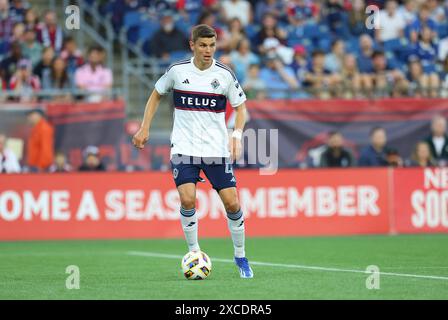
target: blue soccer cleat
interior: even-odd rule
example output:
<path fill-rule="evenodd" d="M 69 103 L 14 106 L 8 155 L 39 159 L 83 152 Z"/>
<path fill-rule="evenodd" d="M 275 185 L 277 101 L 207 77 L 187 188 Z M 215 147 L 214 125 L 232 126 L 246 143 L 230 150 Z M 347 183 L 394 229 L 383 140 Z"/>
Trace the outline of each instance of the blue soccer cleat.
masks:
<path fill-rule="evenodd" d="M 253 278 L 253 272 L 250 266 L 248 261 L 246 257 L 241 258 L 235 257 L 234 260 L 239 269 L 240 274 L 241 278 Z"/>

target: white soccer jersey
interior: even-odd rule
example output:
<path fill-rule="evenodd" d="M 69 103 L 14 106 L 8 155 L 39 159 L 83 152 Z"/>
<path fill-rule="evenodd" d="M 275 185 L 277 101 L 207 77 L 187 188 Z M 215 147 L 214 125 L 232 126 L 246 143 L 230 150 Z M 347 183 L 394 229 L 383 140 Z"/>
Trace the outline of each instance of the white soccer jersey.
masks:
<path fill-rule="evenodd" d="M 166 72 L 155 84 L 155 88 L 160 95 L 164 95 L 173 92 L 174 110 L 174 123 L 171 138 L 171 155 L 178 154 L 201 157 L 229 157 L 228 142 L 228 134 L 225 121 L 225 112 L 228 99 L 232 107 L 237 107 L 245 101 L 246 97 L 234 74 L 230 68 L 215 60 L 209 68 L 205 70 L 197 69 L 192 58 L 174 63 L 168 68 Z"/>

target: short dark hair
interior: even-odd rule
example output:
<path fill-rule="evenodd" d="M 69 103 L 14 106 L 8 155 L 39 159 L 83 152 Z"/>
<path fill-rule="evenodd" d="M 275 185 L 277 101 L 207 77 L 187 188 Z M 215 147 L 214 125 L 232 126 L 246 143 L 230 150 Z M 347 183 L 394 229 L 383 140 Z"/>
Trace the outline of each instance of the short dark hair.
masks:
<path fill-rule="evenodd" d="M 318 50 L 314 50 L 312 53 L 312 58 L 316 57 L 317 56 L 325 56 L 325 52 L 323 50 L 317 49 Z"/>
<path fill-rule="evenodd" d="M 94 52 L 92 51 L 98 51 L 96 52 L 103 53 L 104 51 L 104 50 L 101 46 L 97 45 L 92 45 L 94 46 L 89 47 L 87 54 L 90 55 L 90 53 Z"/>
<path fill-rule="evenodd" d="M 215 30 L 211 27 L 205 24 L 201 24 L 194 27 L 193 28 L 191 34 L 191 39 L 194 43 L 195 42 L 200 38 L 210 38 L 214 37 L 217 38 L 217 35 Z"/>
<path fill-rule="evenodd" d="M 375 50 L 372 55 L 372 59 L 374 59 L 379 56 L 385 56 L 385 53 L 383 51 L 379 50 Z"/>
<path fill-rule="evenodd" d="M 336 130 L 332 130 L 328 132 L 328 136 L 329 138 L 336 135 L 341 135 L 342 137 L 342 133 L 340 131 Z"/>

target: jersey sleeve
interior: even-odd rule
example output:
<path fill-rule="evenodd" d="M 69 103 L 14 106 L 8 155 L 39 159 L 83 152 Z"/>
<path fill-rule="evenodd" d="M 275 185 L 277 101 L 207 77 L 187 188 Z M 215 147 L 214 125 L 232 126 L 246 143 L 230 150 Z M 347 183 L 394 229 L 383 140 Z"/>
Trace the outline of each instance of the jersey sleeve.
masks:
<path fill-rule="evenodd" d="M 246 96 L 241 86 L 238 81 L 232 77 L 229 81 L 230 81 L 229 87 L 228 90 L 227 97 L 232 107 L 236 107 L 240 105 L 244 102 L 246 101 Z"/>
<path fill-rule="evenodd" d="M 173 68 L 169 68 L 165 73 L 166 74 L 162 75 L 156 83 L 155 86 L 156 91 L 161 95 L 164 95 L 170 92 L 174 85 L 174 75 Z"/>

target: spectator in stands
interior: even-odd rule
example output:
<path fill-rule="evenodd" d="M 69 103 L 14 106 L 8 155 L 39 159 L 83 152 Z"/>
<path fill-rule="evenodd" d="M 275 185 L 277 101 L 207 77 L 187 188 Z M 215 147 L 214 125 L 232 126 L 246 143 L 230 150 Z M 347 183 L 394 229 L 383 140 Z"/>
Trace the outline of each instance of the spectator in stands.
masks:
<path fill-rule="evenodd" d="M 70 85 L 67 72 L 66 64 L 65 60 L 60 57 L 58 57 L 53 60 L 51 74 L 51 89 L 69 89 Z"/>
<path fill-rule="evenodd" d="M 216 44 L 217 50 L 225 50 L 228 44 L 228 40 L 229 36 L 225 29 L 221 28 L 218 24 L 217 26 L 216 17 L 216 16 L 212 11 L 208 10 L 204 10 L 201 14 L 198 19 L 198 24 L 205 24 L 215 29 L 217 36 L 217 42 Z"/>
<path fill-rule="evenodd" d="M 328 135 L 327 146 L 325 150 L 321 155 L 320 162 L 320 167 L 350 167 L 355 165 L 354 157 L 350 151 L 344 147 L 344 140 L 343 136 L 340 132 L 336 131 L 331 131 Z"/>
<path fill-rule="evenodd" d="M 54 146 L 54 130 L 51 124 L 45 119 L 45 115 L 41 109 L 34 109 L 28 113 L 28 121 L 32 127 L 31 133 L 27 145 L 27 158 L 28 156 L 27 164 L 32 172 L 46 171 L 53 162 L 54 152 L 53 150 Z"/>
<path fill-rule="evenodd" d="M 196 24 L 200 24 L 200 20 L 201 13 L 205 9 L 206 11 L 216 13 L 219 8 L 219 1 L 215 0 L 175 0 L 176 4 L 176 9 L 178 10 L 179 14 L 183 16 L 185 20 L 189 22 L 192 25 Z"/>
<path fill-rule="evenodd" d="M 424 96 L 428 97 L 437 97 L 440 84 L 439 76 L 436 68 L 437 58 L 437 44 L 433 41 L 431 29 L 428 26 L 423 27 L 419 37 L 419 42 L 415 45 L 413 54 L 420 60 L 423 68 L 424 75 L 421 80 Z"/>
<path fill-rule="evenodd" d="M 438 60 L 441 62 L 445 61 L 445 60 L 448 56 L 448 37 L 445 37 L 445 38 L 439 41 L 438 44 L 438 50 L 437 48 L 438 56 Z"/>
<path fill-rule="evenodd" d="M 18 62 L 18 68 L 14 76 L 10 80 L 9 86 L 12 91 L 16 94 L 17 101 L 24 102 L 36 101 L 38 97 L 34 94 L 41 90 L 41 86 L 40 81 L 38 77 L 32 73 L 32 66 L 30 60 L 23 59 Z"/>
<path fill-rule="evenodd" d="M 274 15 L 269 13 L 264 16 L 262 23 L 261 30 L 257 34 L 255 42 L 257 46 L 258 51 L 261 55 L 265 54 L 267 50 L 263 46 L 265 39 L 270 38 L 274 38 L 278 39 L 280 43 L 285 44 L 286 42 L 287 34 L 278 24 L 277 20 Z"/>
<path fill-rule="evenodd" d="M 255 19 L 257 23 L 261 23 L 262 20 L 264 15 L 268 13 L 272 14 L 276 19 L 281 20 L 285 17 L 284 11 L 285 13 L 284 5 L 283 1 L 279 0 L 265 0 L 263 1 L 258 1 L 255 8 Z"/>
<path fill-rule="evenodd" d="M 325 21 L 334 36 L 346 39 L 348 38 L 350 34 L 348 28 L 346 16 L 347 16 L 346 9 L 348 9 L 345 5 L 344 0 L 327 0 L 326 3 L 324 15 L 325 17 Z"/>
<path fill-rule="evenodd" d="M 370 133 L 370 138 L 371 144 L 363 149 L 360 156 L 359 162 L 359 166 L 366 167 L 387 166 L 388 164 L 386 157 L 386 148 L 385 148 L 387 140 L 386 133 L 385 129 L 381 127 L 374 127 Z"/>
<path fill-rule="evenodd" d="M 361 79 L 361 75 L 359 72 L 357 65 L 356 57 L 351 54 L 347 54 L 344 58 L 343 64 L 341 72 L 341 92 L 337 95 L 346 99 L 352 99 L 356 97 L 358 98 L 362 96 L 361 87 L 362 83 Z"/>
<path fill-rule="evenodd" d="M 29 5 L 26 1 L 22 0 L 12 0 L 11 2 L 10 11 L 11 15 L 15 21 L 19 22 L 23 22 L 25 18 L 25 14 L 27 9 Z"/>
<path fill-rule="evenodd" d="M 349 10 L 348 17 L 349 28 L 352 35 L 358 37 L 367 31 L 365 24 L 366 20 L 366 12 L 365 14 L 366 7 L 365 0 L 354 0 L 352 6 L 353 7 Z"/>
<path fill-rule="evenodd" d="M 73 88 L 71 85 L 66 66 L 65 60 L 60 57 L 58 57 L 53 60 L 51 71 L 50 80 L 50 87 L 46 89 L 55 90 L 64 90 L 65 92 L 60 94 L 52 95 L 51 98 L 54 101 L 69 101 L 72 99 L 72 95 L 68 91 Z"/>
<path fill-rule="evenodd" d="M 445 11 L 441 3 L 441 1 L 437 0 L 428 0 L 427 3 L 428 8 L 430 12 L 430 18 L 437 23 L 442 23 L 444 22 L 446 18 Z"/>
<path fill-rule="evenodd" d="M 11 15 L 10 14 L 9 0 L 0 0 L 0 39 L 2 39 L 2 41 L 10 41 L 10 37 L 12 36 L 13 28 L 15 21 Z"/>
<path fill-rule="evenodd" d="M 113 80 L 112 72 L 109 68 L 105 67 L 101 64 L 103 49 L 100 47 L 91 47 L 88 52 L 88 63 L 76 70 L 75 75 L 75 82 L 78 89 L 87 91 L 96 94 L 89 95 L 88 100 L 92 102 L 96 102 L 102 99 L 103 97 L 102 93 L 112 88 Z"/>
<path fill-rule="evenodd" d="M 20 60 L 24 58 L 24 57 L 22 53 L 21 46 L 19 42 L 13 42 L 11 45 L 10 50 L 10 54 L 0 62 L 0 75 L 4 80 L 8 84 L 11 78 L 15 73 L 17 69 L 17 65 Z"/>
<path fill-rule="evenodd" d="M 291 98 L 296 96 L 295 92 L 290 92 L 296 90 L 300 87 L 294 75 L 294 71 L 288 66 L 284 66 L 280 58 L 271 52 L 271 54 L 268 54 L 266 58 L 266 67 L 262 68 L 260 72 L 260 79 L 264 82 L 266 86 L 266 91 L 269 99 L 282 99 Z"/>
<path fill-rule="evenodd" d="M 393 167 L 403 167 L 404 163 L 404 162 L 399 153 L 397 149 L 393 148 L 386 148 L 386 161 L 388 166 Z"/>
<path fill-rule="evenodd" d="M 413 43 L 417 43 L 419 39 L 419 35 L 425 25 L 431 29 L 431 38 L 437 38 L 437 24 L 430 16 L 430 10 L 427 4 L 425 4 L 420 7 L 418 18 L 413 21 L 409 27 L 410 31 L 409 32 L 410 41 Z"/>
<path fill-rule="evenodd" d="M 5 81 L 2 78 L 0 73 L 0 93 L 5 90 L 7 89 L 7 85 Z M 4 96 L 3 98 L 0 94 L 0 102 L 3 102 L 4 100 Z"/>
<path fill-rule="evenodd" d="M 428 167 L 435 166 L 436 164 L 433 159 L 431 153 L 430 148 L 427 142 L 423 141 L 419 141 L 415 146 L 412 154 L 410 159 L 406 161 L 405 165 L 409 167 Z"/>
<path fill-rule="evenodd" d="M 84 64 L 84 58 L 81 51 L 77 47 L 75 39 L 71 37 L 66 37 L 64 41 L 64 48 L 60 55 L 61 58 L 64 59 L 67 67 L 67 72 L 69 79 L 71 88 L 75 88 L 75 84 L 74 77 L 76 70 Z"/>
<path fill-rule="evenodd" d="M 344 41 L 340 39 L 337 39 L 333 41 L 331 48 L 331 52 L 327 54 L 326 54 L 324 63 L 325 69 L 329 70 L 332 73 L 340 72 L 342 68 L 345 54 L 346 54 Z"/>
<path fill-rule="evenodd" d="M 36 40 L 36 31 L 33 29 L 27 29 L 25 32 L 23 39 L 23 42 L 21 43 L 23 55 L 29 59 L 31 60 L 33 69 L 36 65 L 40 62 L 42 55 L 43 46 Z"/>
<path fill-rule="evenodd" d="M 62 49 L 63 42 L 64 36 L 62 27 L 57 24 L 57 17 L 55 12 L 49 9 L 44 16 L 44 24 L 40 25 L 39 30 L 39 36 L 38 38 L 45 48 L 51 46 L 58 55 Z"/>
<path fill-rule="evenodd" d="M 431 126 L 431 135 L 424 140 L 429 144 L 432 157 L 436 161 L 438 165 L 444 166 L 448 165 L 448 144 L 447 123 L 446 119 L 442 115 L 437 115 L 432 119 Z"/>
<path fill-rule="evenodd" d="M 385 54 L 381 51 L 377 51 L 372 55 L 373 71 L 373 77 L 372 75 L 373 86 L 369 84 L 367 87 L 368 88 L 374 87 L 376 95 L 381 97 L 388 96 L 391 94 L 395 97 L 400 96 L 408 90 L 408 84 L 406 79 L 403 73 L 398 69 L 394 68 L 386 61 Z"/>
<path fill-rule="evenodd" d="M 244 38 L 240 40 L 237 46 L 237 50 L 230 53 L 231 62 L 234 67 L 235 74 L 240 83 L 244 82 L 248 69 L 251 64 L 259 64 L 259 59 L 257 55 L 250 51 L 250 43 L 248 39 Z"/>
<path fill-rule="evenodd" d="M 270 54 L 272 55 L 276 55 L 280 60 L 281 58 L 282 63 L 286 65 L 290 65 L 293 61 L 294 55 L 294 49 L 286 46 L 279 42 L 280 41 L 276 38 L 266 38 L 263 43 L 262 47 L 263 49 L 265 57 L 266 56 Z"/>
<path fill-rule="evenodd" d="M 28 29 L 32 29 L 36 31 L 37 33 L 39 26 L 39 17 L 35 10 L 36 9 L 30 8 L 26 10 L 25 15 L 24 22 L 27 30 Z"/>
<path fill-rule="evenodd" d="M 61 151 L 57 151 L 55 155 L 55 160 L 53 164 L 49 167 L 48 171 L 51 173 L 64 173 L 73 171 L 71 166 L 67 161 L 67 159 L 65 153 Z"/>
<path fill-rule="evenodd" d="M 305 80 L 305 76 L 307 72 L 308 68 L 307 53 L 306 48 L 302 45 L 297 45 L 293 47 L 294 51 L 294 59 L 292 64 L 291 65 L 292 70 L 293 68 L 294 73 L 299 84 L 300 86 Z"/>
<path fill-rule="evenodd" d="M 21 168 L 18 160 L 17 157 L 13 151 L 6 147 L 7 141 L 7 137 L 4 133 L 0 133 L 0 174 L 5 173 L 19 173 L 21 172 Z"/>
<path fill-rule="evenodd" d="M 340 83 L 341 79 L 340 75 L 333 73 L 325 68 L 324 62 L 325 60 L 325 53 L 320 50 L 315 50 L 312 55 L 312 61 L 309 66 L 308 71 L 305 75 L 305 80 L 304 85 L 311 89 L 311 93 L 317 97 L 322 98 L 328 98 L 336 92 L 337 87 Z"/>
<path fill-rule="evenodd" d="M 285 28 L 288 33 L 288 39 L 299 39 L 304 36 L 305 25 L 311 21 L 313 15 L 310 5 L 304 3 L 304 1 L 298 1 L 297 3 L 289 2 L 288 7 L 287 14 L 288 24 Z"/>
<path fill-rule="evenodd" d="M 34 70 L 34 74 L 36 74 L 40 79 L 41 84 L 43 89 L 47 89 L 51 87 L 51 68 L 53 61 L 55 57 L 55 52 L 53 48 L 51 47 L 47 47 L 43 49 L 41 61 L 35 66 Z"/>
<path fill-rule="evenodd" d="M 287 13 L 289 22 L 292 23 L 292 19 L 306 20 L 309 19 L 313 18 L 314 15 L 317 14 L 317 6 L 312 3 L 313 2 L 302 0 L 295 0 L 291 1 L 288 1 L 286 5 Z"/>
<path fill-rule="evenodd" d="M 23 37 L 26 30 L 25 28 L 25 24 L 20 22 L 14 24 L 13 31 L 11 39 L 12 43 L 14 41 L 22 42 L 24 40 Z"/>
<path fill-rule="evenodd" d="M 417 5 L 415 1 L 416 0 L 405 0 L 403 4 L 399 7 L 398 11 L 399 13 L 402 17 L 406 24 L 406 26 L 410 25 L 417 17 Z"/>
<path fill-rule="evenodd" d="M 260 72 L 260 68 L 258 64 L 251 64 L 248 69 L 247 77 L 245 79 L 243 83 L 242 81 L 242 86 L 245 92 L 248 99 L 259 99 L 261 100 L 266 98 L 266 85 L 260 77 L 259 72 Z"/>
<path fill-rule="evenodd" d="M 448 98 L 448 56 L 443 60 L 442 65 L 443 70 L 442 73 L 443 81 L 441 87 L 441 97 L 444 98 Z"/>
<path fill-rule="evenodd" d="M 249 2 L 245 0 L 226 0 L 221 2 L 222 10 L 224 21 L 229 21 L 234 18 L 238 18 L 242 25 L 246 26 L 253 21 L 251 6 Z"/>
<path fill-rule="evenodd" d="M 364 34 L 360 36 L 359 41 L 360 52 L 357 56 L 357 63 L 361 73 L 366 74 L 371 73 L 372 68 L 373 70 L 372 58 L 374 51 L 374 43 L 371 37 L 367 34 Z"/>
<path fill-rule="evenodd" d="M 406 26 L 406 22 L 403 17 L 398 11 L 398 4 L 396 0 L 388 0 L 385 5 L 385 9 L 380 11 L 379 15 L 379 19 L 375 20 L 375 37 L 378 43 L 382 43 L 393 40 L 396 40 L 400 38 L 404 35 L 404 29 Z"/>
<path fill-rule="evenodd" d="M 84 160 L 82 165 L 80 166 L 79 171 L 106 171 L 106 167 L 105 166 L 101 160 L 99 155 L 99 151 L 98 147 L 94 146 L 88 146 L 83 152 L 83 156 Z"/>
<path fill-rule="evenodd" d="M 425 76 L 423 73 L 423 69 L 420 60 L 414 56 L 409 58 L 408 69 L 408 76 L 410 96 L 415 97 L 422 97 L 423 95 L 424 80 Z"/>
<path fill-rule="evenodd" d="M 149 41 L 150 53 L 155 56 L 159 58 L 166 60 L 170 60 L 170 54 L 176 51 L 183 51 L 187 52 L 189 49 L 188 40 L 184 33 L 176 28 L 174 22 L 171 12 L 165 12 L 162 17 L 160 23 L 161 27 Z"/>
<path fill-rule="evenodd" d="M 229 21 L 228 26 L 228 35 L 229 33 L 228 43 L 227 52 L 231 52 L 237 48 L 238 43 L 242 40 L 246 38 L 244 28 L 238 18 L 234 18 Z"/>

